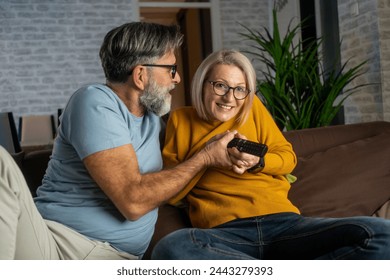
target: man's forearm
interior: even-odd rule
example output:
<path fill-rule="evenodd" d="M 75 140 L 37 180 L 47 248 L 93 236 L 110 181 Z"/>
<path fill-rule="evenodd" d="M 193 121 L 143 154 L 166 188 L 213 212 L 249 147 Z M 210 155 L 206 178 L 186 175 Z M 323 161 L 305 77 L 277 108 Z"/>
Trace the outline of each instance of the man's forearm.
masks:
<path fill-rule="evenodd" d="M 143 185 L 142 189 L 147 193 L 152 197 L 149 201 L 155 204 L 156 207 L 170 199 L 186 186 L 195 175 L 203 169 L 209 167 L 210 161 L 206 152 L 202 150 L 189 159 L 171 168 L 163 170 L 159 172 L 146 174 L 142 176 L 142 181 L 141 185 Z"/>

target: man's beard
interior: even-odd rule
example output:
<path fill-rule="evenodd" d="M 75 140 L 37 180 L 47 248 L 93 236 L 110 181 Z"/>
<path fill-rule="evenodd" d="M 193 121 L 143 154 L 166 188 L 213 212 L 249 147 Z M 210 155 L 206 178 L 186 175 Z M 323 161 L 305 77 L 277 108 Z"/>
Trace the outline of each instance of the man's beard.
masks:
<path fill-rule="evenodd" d="M 146 87 L 144 92 L 140 98 L 140 102 L 147 110 L 152 112 L 161 117 L 169 112 L 171 108 L 171 98 L 170 91 L 176 87 L 173 85 L 169 87 L 162 87 L 158 85 L 154 80 L 150 80 L 150 81 Z"/>

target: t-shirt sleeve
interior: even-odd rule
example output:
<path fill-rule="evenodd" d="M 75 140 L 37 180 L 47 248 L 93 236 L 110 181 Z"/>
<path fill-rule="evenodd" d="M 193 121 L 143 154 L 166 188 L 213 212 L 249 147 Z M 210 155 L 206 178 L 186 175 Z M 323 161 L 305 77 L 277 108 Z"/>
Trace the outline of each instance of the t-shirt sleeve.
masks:
<path fill-rule="evenodd" d="M 75 94 L 69 102 L 62 118 L 62 131 L 64 136 L 74 148 L 80 157 L 82 159 L 91 154 L 100 151 L 131 143 L 131 136 L 129 132 L 129 128 L 126 121 L 126 115 L 124 111 L 124 105 L 119 102 L 114 96 L 98 88 L 90 86 Z"/>

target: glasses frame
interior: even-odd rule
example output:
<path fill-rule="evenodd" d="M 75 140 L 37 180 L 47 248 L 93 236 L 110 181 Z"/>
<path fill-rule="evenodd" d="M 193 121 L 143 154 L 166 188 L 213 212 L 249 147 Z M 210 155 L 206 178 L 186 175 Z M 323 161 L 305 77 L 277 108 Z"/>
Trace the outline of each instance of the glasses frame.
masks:
<path fill-rule="evenodd" d="M 151 67 L 158 67 L 167 68 L 171 68 L 171 73 L 172 79 L 174 79 L 177 72 L 177 65 L 175 64 L 170 65 L 166 64 L 142 64 L 142 66 Z"/>
<path fill-rule="evenodd" d="M 248 89 L 246 89 L 246 93 L 245 97 L 241 98 L 237 98 L 235 94 L 235 91 L 236 89 L 241 87 L 242 86 L 232 87 L 225 83 L 220 81 L 212 81 L 208 80 L 208 82 L 212 85 L 214 93 L 215 94 L 219 96 L 224 96 L 228 94 L 231 88 L 233 91 L 233 95 L 236 100 L 244 100 L 248 96 L 251 91 Z M 218 94 L 215 89 L 215 85 L 216 83 L 220 83 L 226 85 L 227 87 L 227 91 L 223 94 Z"/>

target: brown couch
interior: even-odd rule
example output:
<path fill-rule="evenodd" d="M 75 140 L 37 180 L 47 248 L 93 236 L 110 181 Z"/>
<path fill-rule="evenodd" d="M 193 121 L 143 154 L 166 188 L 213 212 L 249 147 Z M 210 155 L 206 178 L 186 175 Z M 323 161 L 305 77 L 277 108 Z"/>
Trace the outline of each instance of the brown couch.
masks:
<path fill-rule="evenodd" d="M 379 122 L 343 125 L 284 132 L 285 137 L 291 142 L 298 157 L 298 164 L 293 173 L 298 179 L 292 186 L 289 197 L 301 211 L 303 215 L 310 216 L 337 217 L 363 215 L 390 218 L 390 122 Z M 48 149 L 19 154 L 15 157 L 23 172 L 33 195 L 43 175 L 52 150 Z M 149 248 L 145 255 L 146 259 L 150 258 L 151 250 L 158 240 L 167 234 L 177 229 L 191 226 L 184 212 L 167 204 L 159 208 L 159 216 L 154 235 Z"/>

